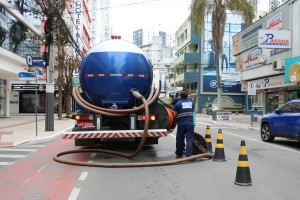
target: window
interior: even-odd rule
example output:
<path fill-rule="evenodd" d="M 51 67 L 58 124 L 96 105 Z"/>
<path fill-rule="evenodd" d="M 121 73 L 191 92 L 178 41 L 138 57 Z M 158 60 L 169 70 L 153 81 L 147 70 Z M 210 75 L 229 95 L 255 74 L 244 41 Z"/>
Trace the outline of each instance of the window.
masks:
<path fill-rule="evenodd" d="M 280 113 L 292 113 L 293 112 L 293 108 L 292 104 L 287 104 L 280 109 Z"/>
<path fill-rule="evenodd" d="M 300 102 L 293 102 L 292 104 L 294 109 L 293 112 L 294 113 L 300 113 Z"/>

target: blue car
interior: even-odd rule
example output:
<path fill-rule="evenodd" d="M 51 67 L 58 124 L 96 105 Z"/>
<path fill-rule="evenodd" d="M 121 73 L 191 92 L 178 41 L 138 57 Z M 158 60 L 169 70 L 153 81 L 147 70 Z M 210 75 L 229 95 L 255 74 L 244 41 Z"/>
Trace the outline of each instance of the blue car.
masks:
<path fill-rule="evenodd" d="M 271 113 L 264 115 L 261 121 L 261 137 L 263 141 L 267 142 L 271 142 L 273 141 L 275 137 L 283 137 L 300 141 L 300 99 L 296 99 L 298 100 L 293 100 L 288 102 L 281 107 L 277 109 L 272 113 Z"/>

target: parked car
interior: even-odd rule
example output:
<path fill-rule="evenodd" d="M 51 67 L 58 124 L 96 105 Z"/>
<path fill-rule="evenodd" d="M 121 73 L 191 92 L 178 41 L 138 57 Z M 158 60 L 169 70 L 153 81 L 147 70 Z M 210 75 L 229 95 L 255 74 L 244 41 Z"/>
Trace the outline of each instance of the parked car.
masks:
<path fill-rule="evenodd" d="M 265 114 L 261 120 L 261 137 L 263 141 L 267 142 L 271 142 L 273 141 L 275 137 L 283 137 L 300 141 L 300 99 L 296 99 L 298 100 L 293 100 L 288 102 L 281 107 L 277 109 L 275 109 L 273 113 Z"/>
<path fill-rule="evenodd" d="M 218 110 L 218 105 L 216 104 L 209 104 L 206 109 L 207 110 L 207 114 L 210 115 L 212 114 L 212 111 L 217 110 Z"/>

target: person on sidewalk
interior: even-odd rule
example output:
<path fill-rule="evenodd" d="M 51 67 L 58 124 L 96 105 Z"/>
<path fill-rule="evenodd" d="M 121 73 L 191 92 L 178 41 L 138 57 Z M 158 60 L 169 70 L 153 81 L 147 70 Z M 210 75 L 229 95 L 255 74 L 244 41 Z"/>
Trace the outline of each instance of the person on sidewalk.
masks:
<path fill-rule="evenodd" d="M 192 152 L 192 144 L 194 136 L 194 124 L 193 117 L 194 105 L 193 101 L 188 100 L 188 95 L 186 91 L 182 91 L 181 94 L 181 101 L 177 102 L 174 107 L 175 115 L 175 116 L 178 120 L 177 132 L 176 139 L 176 158 L 181 158 L 183 153 L 184 147 L 184 139 L 186 139 L 186 156 L 188 157 L 193 155 Z"/>

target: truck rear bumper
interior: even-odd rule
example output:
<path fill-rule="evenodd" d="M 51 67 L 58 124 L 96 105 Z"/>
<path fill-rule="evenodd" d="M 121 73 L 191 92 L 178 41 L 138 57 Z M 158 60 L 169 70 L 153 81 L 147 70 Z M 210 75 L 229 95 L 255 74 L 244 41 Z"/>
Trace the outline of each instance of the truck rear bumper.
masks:
<path fill-rule="evenodd" d="M 92 138 L 125 138 L 142 137 L 144 131 L 142 130 L 120 130 L 116 131 L 110 130 L 105 130 L 103 131 L 90 131 L 70 132 L 64 132 L 63 135 L 63 139 L 76 139 L 87 138 L 85 139 Z M 167 136 L 167 129 L 151 129 L 153 130 L 148 130 L 147 138 L 148 137 L 162 137 Z"/>

